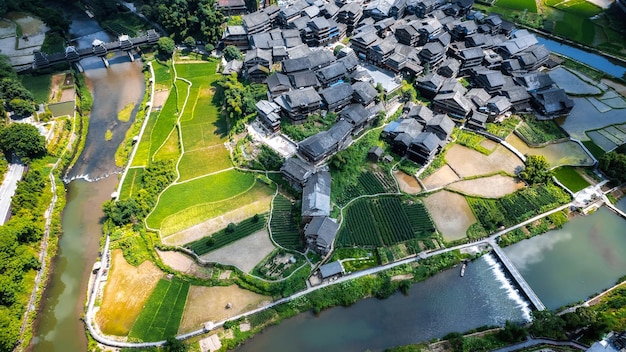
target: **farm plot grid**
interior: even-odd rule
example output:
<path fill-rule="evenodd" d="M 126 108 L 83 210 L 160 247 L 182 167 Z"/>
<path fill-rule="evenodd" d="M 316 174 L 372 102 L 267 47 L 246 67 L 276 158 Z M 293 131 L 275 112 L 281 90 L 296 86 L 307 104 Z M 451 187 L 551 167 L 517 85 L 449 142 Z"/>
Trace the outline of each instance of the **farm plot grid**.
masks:
<path fill-rule="evenodd" d="M 360 199 L 349 207 L 346 213 L 345 223 L 340 230 L 337 243 L 341 246 L 369 246 L 374 247 L 387 246 L 417 238 L 426 238 L 435 232 L 435 227 L 426 209 L 422 203 L 412 203 L 404 202 L 398 197 L 381 197 L 374 199 Z"/>
<path fill-rule="evenodd" d="M 145 341 L 160 341 L 177 334 L 180 323 L 186 302 L 190 284 L 177 279 L 167 280 L 162 278 L 153 291 L 140 314 L 129 332 L 129 338 Z"/>
<path fill-rule="evenodd" d="M 301 238 L 299 229 L 294 218 L 294 206 L 289 199 L 281 195 L 277 195 L 273 202 L 272 217 L 270 222 L 270 226 L 272 237 L 276 243 L 283 247 L 290 249 L 301 251 L 303 248 L 302 238 Z"/>
<path fill-rule="evenodd" d="M 473 197 L 466 197 L 469 204 L 475 216 L 481 223 L 486 230 L 492 232 L 501 226 L 507 227 L 524 221 L 538 214 L 545 212 L 558 206 L 567 203 L 570 199 L 569 195 L 555 185 L 547 185 L 526 188 L 499 199 L 488 199 Z"/>
<path fill-rule="evenodd" d="M 337 202 L 339 206 L 344 206 L 353 199 L 363 195 L 371 195 L 383 193 L 397 193 L 398 191 L 395 182 L 392 177 L 382 172 L 372 172 L 368 171 L 360 174 L 357 179 L 357 182 L 352 185 L 347 187 L 343 193 L 337 196 Z"/>

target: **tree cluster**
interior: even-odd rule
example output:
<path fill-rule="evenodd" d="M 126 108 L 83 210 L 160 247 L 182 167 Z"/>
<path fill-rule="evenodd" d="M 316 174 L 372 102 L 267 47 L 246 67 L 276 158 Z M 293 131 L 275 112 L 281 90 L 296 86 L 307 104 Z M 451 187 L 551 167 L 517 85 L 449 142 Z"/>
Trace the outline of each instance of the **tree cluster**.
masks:
<path fill-rule="evenodd" d="M 35 112 L 34 98 L 31 92 L 26 89 L 18 78 L 7 57 L 3 55 L 0 55 L 0 106 L 2 106 L 2 112 L 4 113 L 6 103 L 6 110 L 12 111 L 18 116 L 24 117 L 29 116 Z"/>
<path fill-rule="evenodd" d="M 40 135 L 38 129 L 33 125 L 21 123 L 14 123 L 0 130 L 0 149 L 4 154 L 7 160 L 11 160 L 12 155 L 15 155 L 20 158 L 25 162 L 28 162 L 32 159 L 45 155 L 46 151 L 44 137 Z"/>
<path fill-rule="evenodd" d="M 146 168 L 141 180 L 140 190 L 134 195 L 126 199 L 120 200 L 116 202 L 112 201 L 108 201 L 104 203 L 103 208 L 106 218 L 110 220 L 115 226 L 121 226 L 132 223 L 134 224 L 138 223 L 140 219 L 145 217 L 156 203 L 157 197 L 176 177 L 176 173 L 174 165 L 171 161 L 160 161 L 154 163 Z"/>
<path fill-rule="evenodd" d="M 605 173 L 608 177 L 616 181 L 621 184 L 626 181 L 626 154 L 621 153 L 616 151 L 612 151 L 603 155 L 598 161 L 599 163 L 598 165 L 601 171 Z"/>
<path fill-rule="evenodd" d="M 221 39 L 222 30 L 221 26 L 224 22 L 224 16 L 215 8 L 214 0 L 146 0 L 140 10 L 148 18 L 161 24 L 164 28 L 173 38 L 177 42 L 181 42 L 189 36 L 215 44 Z"/>
<path fill-rule="evenodd" d="M 231 119 L 231 126 L 235 126 L 238 122 L 242 121 L 244 117 L 256 112 L 256 102 L 264 97 L 267 89 L 265 85 L 255 84 L 244 84 L 237 79 L 237 75 L 234 73 L 221 79 L 218 84 L 222 89 L 220 96 L 223 105 L 228 117 Z"/>
<path fill-rule="evenodd" d="M 67 32 L 71 23 L 70 19 L 66 17 L 62 10 L 57 6 L 50 2 L 46 2 L 42 0 L 0 0 L 0 14 L 4 14 L 11 11 L 32 13 L 41 19 L 50 29 L 50 31 L 62 34 Z"/>
<path fill-rule="evenodd" d="M 519 177 L 525 181 L 530 184 L 545 184 L 551 181 L 552 173 L 549 168 L 549 165 L 545 156 L 541 155 L 527 155 L 526 158 L 525 168 L 519 173 Z"/>
<path fill-rule="evenodd" d="M 11 351 L 17 342 L 21 320 L 25 308 L 23 299 L 28 297 L 26 290 L 29 285 L 25 285 L 24 278 L 29 271 L 39 269 L 40 264 L 36 256 L 39 241 L 43 234 L 43 220 L 41 215 L 45 206 L 40 200 L 45 187 L 45 178 L 38 170 L 31 170 L 25 175 L 24 180 L 19 182 L 12 204 L 13 216 L 9 221 L 0 227 L 0 351 Z"/>

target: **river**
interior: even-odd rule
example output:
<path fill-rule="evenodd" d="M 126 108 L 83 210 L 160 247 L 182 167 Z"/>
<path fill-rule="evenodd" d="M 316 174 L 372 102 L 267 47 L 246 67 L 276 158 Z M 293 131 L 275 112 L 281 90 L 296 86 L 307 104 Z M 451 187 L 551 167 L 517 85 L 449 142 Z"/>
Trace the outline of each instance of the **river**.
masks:
<path fill-rule="evenodd" d="M 236 351 L 242 352 L 265 351 L 362 351 L 367 350 L 376 351 L 395 346 L 416 343 L 443 336 L 450 332 L 463 332 L 483 325 L 502 325 L 508 320 L 521 322 L 529 318 L 529 308 L 502 273 L 502 269 L 489 254 L 472 262 L 468 266 L 464 277 L 460 277 L 458 267 L 443 272 L 422 282 L 414 284 L 407 297 L 397 293 L 385 300 L 367 299 L 360 301 L 349 307 L 335 307 L 322 312 L 317 317 L 311 313 L 304 313 L 268 328 L 262 333 L 252 338 Z"/>
<path fill-rule="evenodd" d="M 121 170 L 115 165 L 114 154 L 135 117 L 128 122 L 119 122 L 116 113 L 129 103 L 137 104 L 142 100 L 145 88 L 141 62 L 130 62 L 126 54 L 118 54 L 112 61 L 111 68 L 105 69 L 101 61 L 93 58 L 82 60 L 81 64 L 85 69 L 85 74 L 95 101 L 89 119 L 89 128 L 84 150 L 76 163 L 66 176 L 71 179 L 84 178 L 71 181 L 67 186 L 67 203 L 62 215 L 63 234 L 60 239 L 58 252 L 52 263 L 52 273 L 42 298 L 40 312 L 34 328 L 33 339 L 29 349 L 42 352 L 61 351 L 65 352 L 84 351 L 88 348 L 84 325 L 80 319 L 83 314 L 87 284 L 92 266 L 98 255 L 99 243 L 102 233 L 101 221 L 103 214 L 101 210 L 102 203 L 110 198 L 115 189 L 118 180 L 115 174 Z M 80 36 L 79 45 L 90 45 L 95 36 L 103 40 L 110 40 L 94 20 L 89 20 L 81 11 L 73 11 L 74 21 L 71 28 L 74 37 Z M 113 132 L 113 140 L 106 142 L 103 137 L 107 128 Z M 100 180 L 94 183 L 85 180 Z"/>
<path fill-rule="evenodd" d="M 548 309 L 556 309 L 565 305 L 584 300 L 590 296 L 614 285 L 618 279 L 626 274 L 626 257 L 622 254 L 626 253 L 626 221 L 603 207 L 591 215 L 575 217 L 560 229 L 511 245 L 504 250 L 532 288 Z M 626 199 L 622 199 L 618 206 L 626 207 Z"/>

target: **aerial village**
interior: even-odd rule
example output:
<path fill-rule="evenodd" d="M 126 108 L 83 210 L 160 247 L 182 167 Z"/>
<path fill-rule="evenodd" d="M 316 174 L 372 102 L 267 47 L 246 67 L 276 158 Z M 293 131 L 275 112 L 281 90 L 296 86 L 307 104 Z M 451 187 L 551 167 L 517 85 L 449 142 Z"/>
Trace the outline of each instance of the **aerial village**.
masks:
<path fill-rule="evenodd" d="M 251 81 L 267 84 L 268 98 L 257 103 L 258 117 L 269 134 L 280 134 L 281 118 L 301 124 L 313 113 L 337 113 L 338 119 L 332 127 L 297 143 L 297 154 L 284 163 L 281 172 L 294 188 L 302 189 L 302 216 L 307 246 L 324 256 L 330 252 L 339 226 L 330 216 L 330 174 L 325 163 L 332 155 L 344 149 L 393 104 L 388 100 L 384 106 L 378 97 L 380 93 L 390 96 L 399 89 L 402 79 L 413 79 L 421 96 L 431 102 L 427 105 L 409 102 L 403 106 L 401 118 L 386 125 L 382 135 L 396 154 L 421 165 L 427 165 L 448 142 L 455 125 L 485 133 L 486 123 L 501 121 L 516 112 L 534 112 L 541 120 L 567 115 L 574 105 L 563 89 L 555 87 L 550 77 L 542 69 L 556 66 L 560 62 L 528 30 L 520 29 L 496 15 L 487 15 L 472 10 L 473 0 L 444 1 L 440 0 L 381 0 L 366 2 L 332 2 L 299 0 L 282 5 L 271 5 L 243 17 L 243 25 L 227 27 L 223 35 L 223 45 L 232 45 L 245 52 L 244 62 L 233 60 L 225 65 L 225 75 L 235 71 Z M 242 0 L 224 0 L 219 2 L 225 13 L 236 14 L 246 10 Z M 322 278 L 338 274 L 340 266 L 330 262 L 330 268 L 322 267 Z M 369 154 L 375 160 L 390 160 L 379 147 L 373 147 Z M 348 39 L 349 45 L 332 49 Z"/>

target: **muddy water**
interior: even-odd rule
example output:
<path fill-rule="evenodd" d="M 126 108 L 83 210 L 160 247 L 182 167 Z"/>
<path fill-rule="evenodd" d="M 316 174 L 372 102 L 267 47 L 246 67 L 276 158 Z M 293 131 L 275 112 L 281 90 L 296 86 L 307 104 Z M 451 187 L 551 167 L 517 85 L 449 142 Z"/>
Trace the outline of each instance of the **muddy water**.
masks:
<path fill-rule="evenodd" d="M 115 165 L 114 155 L 116 150 L 125 137 L 125 133 L 134 120 L 123 122 L 118 120 L 117 113 L 129 103 L 137 104 L 143 97 L 145 87 L 141 61 L 130 62 L 126 56 L 118 56 L 118 61 L 127 61 L 118 64 L 114 64 L 108 69 L 102 67 L 98 59 L 92 64 L 94 68 L 85 70 L 85 74 L 88 80 L 88 84 L 92 87 L 94 100 L 92 117 L 89 122 L 89 128 L 84 150 L 77 163 L 67 174 L 68 179 L 85 178 L 92 180 L 97 180 L 123 170 Z M 113 133 L 111 141 L 105 141 L 105 134 L 108 129 Z M 93 67 L 91 63 L 83 66 L 87 68 Z"/>
<path fill-rule="evenodd" d="M 87 340 L 82 319 L 87 285 L 92 266 L 98 255 L 99 243 L 102 233 L 102 204 L 111 197 L 118 180 L 116 174 L 122 169 L 115 165 L 114 154 L 134 119 L 134 111 L 129 122 L 118 121 L 117 114 L 126 104 L 133 104 L 137 107 L 144 95 L 145 87 L 141 61 L 131 62 L 125 54 L 118 54 L 110 60 L 110 68 L 106 69 L 98 58 L 82 60 L 80 64 L 85 70 L 85 76 L 92 92 L 94 103 L 89 119 L 89 128 L 83 152 L 65 179 L 74 179 L 67 187 L 67 203 L 62 216 L 63 235 L 60 239 L 58 254 L 54 259 L 48 285 L 43 295 L 38 319 L 35 324 L 30 350 L 47 352 L 56 351 L 70 352 L 87 350 Z M 70 28 L 79 48 L 90 44 L 95 37 L 105 41 L 110 39 L 94 21 L 89 19 L 81 12 L 72 11 L 75 20 Z M 111 130 L 113 137 L 109 142 L 104 139 L 106 130 Z"/>

